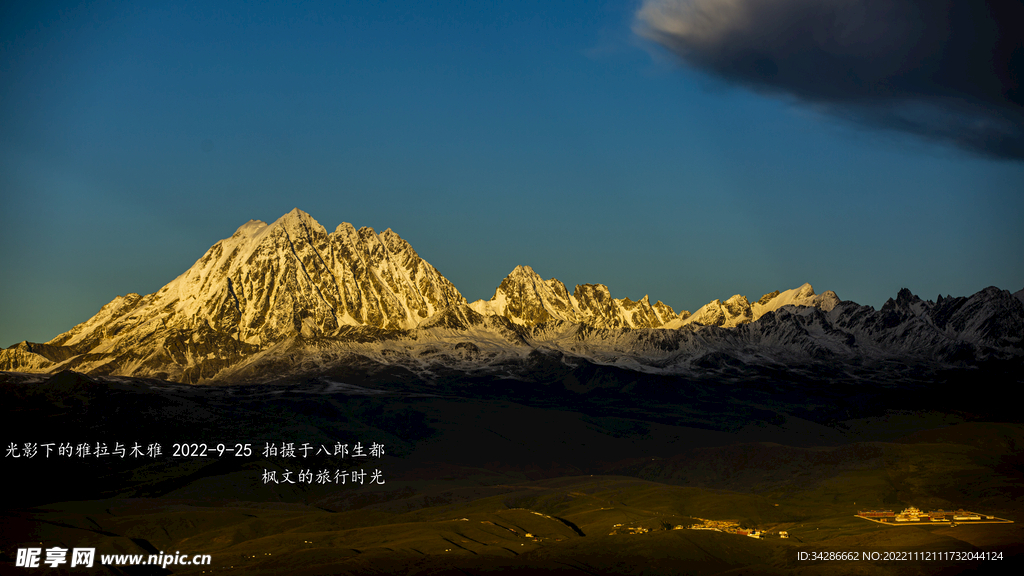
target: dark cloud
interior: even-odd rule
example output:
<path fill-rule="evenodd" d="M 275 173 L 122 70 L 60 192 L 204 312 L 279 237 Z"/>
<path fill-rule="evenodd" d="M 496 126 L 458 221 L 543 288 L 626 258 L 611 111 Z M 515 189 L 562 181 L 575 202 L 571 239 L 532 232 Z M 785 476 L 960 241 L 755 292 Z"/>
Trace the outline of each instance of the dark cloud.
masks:
<path fill-rule="evenodd" d="M 1020 84 L 1024 71 L 1024 1 L 1011 0 L 646 0 L 637 14 L 636 32 L 665 46 L 693 67 L 763 92 L 788 94 L 824 110 L 864 124 L 903 131 L 951 143 L 982 155 L 1024 161 L 1024 96 Z"/>

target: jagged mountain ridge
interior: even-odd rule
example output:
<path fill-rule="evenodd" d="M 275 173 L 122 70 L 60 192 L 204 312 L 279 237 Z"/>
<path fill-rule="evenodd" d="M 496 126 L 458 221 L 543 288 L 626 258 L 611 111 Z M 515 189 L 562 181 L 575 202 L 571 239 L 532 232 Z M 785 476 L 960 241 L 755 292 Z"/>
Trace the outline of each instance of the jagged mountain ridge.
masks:
<path fill-rule="evenodd" d="M 553 354 L 569 364 L 576 358 L 638 370 L 674 373 L 704 371 L 729 362 L 775 364 L 828 359 L 853 362 L 901 357 L 926 362 L 956 362 L 978 358 L 1019 357 L 1024 323 L 1024 290 L 1014 295 L 991 287 L 968 298 L 944 298 L 928 303 L 904 290 L 879 311 L 840 300 L 831 290 L 817 296 L 809 284 L 788 291 L 771 293 L 752 303 L 740 294 L 679 315 L 661 301 L 613 299 L 607 287 L 599 284 L 578 285 L 572 294 L 556 279 L 544 280 L 528 266 L 519 266 L 502 281 L 491 300 L 468 303 L 455 287 L 390 229 L 380 233 L 343 223 L 331 234 L 306 213 L 296 209 L 270 224 L 252 220 L 212 247 L 190 269 L 152 295 L 120 295 L 85 322 L 45 344 L 22 343 L 0 351 L 0 369 L 39 372 L 69 369 L 91 373 L 154 377 L 185 382 L 271 380 L 281 376 L 320 373 L 349 362 L 394 365 L 427 375 L 439 366 L 460 370 L 525 370 L 538 353 Z"/>
<path fill-rule="evenodd" d="M 637 301 L 628 298 L 614 299 L 606 286 L 599 284 L 577 285 L 570 295 L 565 285 L 556 279 L 543 280 L 530 266 L 517 266 L 502 282 L 491 299 L 475 301 L 468 306 L 483 316 L 503 316 L 516 324 L 530 326 L 555 320 L 584 324 L 597 328 L 677 328 L 688 325 L 732 327 L 756 320 L 766 313 L 787 305 L 810 306 L 831 310 L 840 300 L 832 290 L 816 296 L 809 283 L 785 292 L 776 291 L 765 295 L 752 305 L 743 295 L 735 295 L 724 302 L 717 299 L 703 306 L 692 316 L 687 310 L 676 314 L 671 307 L 659 301 L 651 305 L 648 295 Z"/>
<path fill-rule="evenodd" d="M 490 301 L 479 300 L 470 304 L 471 309 L 484 316 L 503 316 L 516 324 L 530 326 L 555 320 L 586 324 L 600 328 L 658 328 L 681 317 L 668 306 L 659 301 L 652 305 L 647 296 L 635 302 L 627 298 L 613 300 L 607 287 L 599 284 L 577 285 L 573 294 L 569 294 L 565 285 L 556 279 L 544 280 L 528 266 L 518 266 L 501 282 Z M 683 311 L 682 316 L 688 316 L 688 312 Z"/>

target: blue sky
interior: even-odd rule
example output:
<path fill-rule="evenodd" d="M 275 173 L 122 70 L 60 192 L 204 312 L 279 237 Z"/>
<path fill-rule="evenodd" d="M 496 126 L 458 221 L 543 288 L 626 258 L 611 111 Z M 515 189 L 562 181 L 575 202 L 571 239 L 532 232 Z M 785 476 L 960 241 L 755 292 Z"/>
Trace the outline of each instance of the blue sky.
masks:
<path fill-rule="evenodd" d="M 486 298 L 518 263 L 568 284 L 605 283 L 614 297 L 660 299 L 679 311 L 739 293 L 751 298 L 804 283 L 877 308 L 903 286 L 926 298 L 969 294 L 990 285 L 1014 291 L 1024 288 L 1024 163 L 838 114 L 795 89 L 750 84 L 691 63 L 664 42 L 638 32 L 639 2 L 358 2 L 316 3 L 28 3 L 0 8 L 0 343 L 48 340 L 91 316 L 117 294 L 155 292 L 250 218 L 271 221 L 299 206 L 331 231 L 340 222 L 396 231 L 470 299 Z"/>

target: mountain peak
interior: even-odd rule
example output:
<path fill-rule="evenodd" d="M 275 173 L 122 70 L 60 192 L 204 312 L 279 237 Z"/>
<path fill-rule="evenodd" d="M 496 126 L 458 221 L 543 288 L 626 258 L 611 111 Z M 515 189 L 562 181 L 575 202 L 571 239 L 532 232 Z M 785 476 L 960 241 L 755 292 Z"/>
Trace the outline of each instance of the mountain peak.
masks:
<path fill-rule="evenodd" d="M 909 289 L 904 287 L 900 289 L 897 295 L 896 301 L 899 303 L 908 303 L 913 302 L 919 299 L 916 295 L 912 293 Z"/>
<path fill-rule="evenodd" d="M 535 292 L 539 290 L 543 291 L 554 283 L 561 284 L 558 280 L 553 278 L 545 282 L 540 275 L 527 265 L 517 265 L 502 281 L 496 291 L 496 295 L 500 292 L 520 291 Z M 562 288 L 564 291 L 564 284 Z"/>
<path fill-rule="evenodd" d="M 241 238 L 243 237 L 250 238 L 256 235 L 263 230 L 267 228 L 268 225 L 263 221 L 253 219 L 255 220 L 250 220 L 238 228 L 232 236 L 232 238 Z"/>
<path fill-rule="evenodd" d="M 508 278 L 532 278 L 541 279 L 540 275 L 533 270 L 529 265 L 518 265 L 509 273 Z"/>
<path fill-rule="evenodd" d="M 339 234 L 347 237 L 356 235 L 357 232 L 354 226 L 350 223 L 346 222 L 341 222 L 336 228 L 334 234 Z"/>
<path fill-rule="evenodd" d="M 239 358 L 295 338 L 331 338 L 351 326 L 389 330 L 412 329 L 441 310 L 466 302 L 454 286 L 390 230 L 378 237 L 369 227 L 355 231 L 351 224 L 341 224 L 332 235 L 306 212 L 296 208 L 269 224 L 253 219 L 239 227 L 231 237 L 217 242 L 185 272 L 152 295 L 131 295 L 115 299 L 89 320 L 52 340 L 56 346 L 71 347 L 83 354 L 75 368 L 88 371 L 111 360 L 106 355 L 127 349 L 133 352 L 121 359 L 136 370 L 157 370 L 145 366 L 162 366 L 156 377 L 192 382 L 210 377 Z"/>
<path fill-rule="evenodd" d="M 611 296 L 610 291 L 606 285 L 600 284 L 584 284 L 582 285 L 576 285 L 574 291 L 573 296 L 578 299 L 587 298 L 596 298 L 600 300 L 611 300 Z"/>
<path fill-rule="evenodd" d="M 726 304 L 745 306 L 749 306 L 749 301 L 744 295 L 736 294 L 726 300 Z"/>
<path fill-rule="evenodd" d="M 383 245 L 394 255 L 409 253 L 410 257 L 416 257 L 416 252 L 408 242 L 403 239 L 395 232 L 391 228 L 388 228 L 378 235 L 378 237 Z"/>
<path fill-rule="evenodd" d="M 553 278 L 545 282 L 530 266 L 518 265 L 500 284 L 489 302 L 474 303 L 476 312 L 504 316 L 515 323 L 532 325 L 554 320 L 566 319 L 566 314 L 572 315 L 572 304 L 564 284 Z"/>
<path fill-rule="evenodd" d="M 326 229 L 309 214 L 297 208 L 293 208 L 291 211 L 283 215 L 270 225 L 271 228 L 275 228 L 280 227 L 288 231 L 299 231 L 304 229 L 311 232 L 316 231 L 326 234 Z"/>

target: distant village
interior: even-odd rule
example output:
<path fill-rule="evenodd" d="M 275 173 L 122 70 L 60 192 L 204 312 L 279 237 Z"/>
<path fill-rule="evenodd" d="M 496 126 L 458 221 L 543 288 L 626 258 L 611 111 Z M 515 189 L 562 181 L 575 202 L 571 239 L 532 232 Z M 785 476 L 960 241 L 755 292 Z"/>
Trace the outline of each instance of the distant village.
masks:
<path fill-rule="evenodd" d="M 912 506 L 898 513 L 891 510 L 874 510 L 858 511 L 857 517 L 887 525 L 900 526 L 947 524 L 952 527 L 964 524 L 1003 523 L 1011 524 L 1013 521 L 962 509 L 948 511 L 940 509 L 926 512 Z M 777 531 L 773 528 L 765 530 L 746 527 L 735 521 L 693 518 L 699 522 L 687 526 L 664 524 L 664 528 L 670 530 L 680 530 L 684 529 L 714 531 L 745 536 L 757 539 L 770 538 L 779 538 L 786 539 L 790 537 L 787 531 Z M 615 524 L 609 535 L 632 534 L 641 534 L 649 532 L 648 528 L 636 525 Z"/>
<path fill-rule="evenodd" d="M 695 518 L 699 523 L 688 525 L 674 525 L 667 523 L 662 523 L 662 528 L 666 530 L 682 530 L 686 529 L 697 530 L 707 530 L 740 535 L 756 538 L 768 537 L 770 531 L 747 528 L 734 521 L 726 521 Z M 609 535 L 645 534 L 652 530 L 647 527 L 636 524 L 629 525 L 625 524 L 614 524 Z M 770 536 L 785 538 L 789 537 L 786 531 L 772 532 Z"/>
<path fill-rule="evenodd" d="M 935 523 L 947 523 L 951 526 L 956 526 L 960 524 L 993 523 L 1013 523 L 1011 521 L 962 509 L 958 509 L 954 511 L 947 511 L 941 509 L 925 512 L 915 507 L 911 506 L 898 513 L 891 510 L 875 510 L 859 511 L 856 516 L 871 521 L 892 525 L 919 525 L 924 522 Z"/>
<path fill-rule="evenodd" d="M 734 534 L 746 536 L 759 539 L 769 535 L 768 531 L 753 529 L 742 527 L 737 523 L 732 521 L 713 520 L 697 518 L 701 522 L 687 526 L 687 529 L 696 530 L 708 530 Z M 782 538 L 788 538 L 788 534 L 785 530 L 770 535 Z"/>
<path fill-rule="evenodd" d="M 919 526 L 925 523 L 932 524 L 947 524 L 952 527 L 965 524 L 1000 523 L 1013 523 L 1013 521 L 962 509 L 948 511 L 940 509 L 926 512 L 912 506 L 898 513 L 891 510 L 873 510 L 859 511 L 856 516 L 868 520 L 894 526 Z M 741 526 L 738 522 L 723 520 L 715 520 L 696 518 L 700 522 L 687 526 L 676 526 L 672 529 L 707 530 L 740 535 L 759 539 L 768 537 L 789 538 L 787 531 L 761 530 Z M 647 530 L 631 528 L 628 533 L 637 533 Z M 618 533 L 623 533 L 625 529 L 617 527 Z"/>

